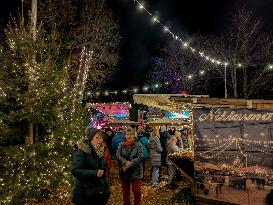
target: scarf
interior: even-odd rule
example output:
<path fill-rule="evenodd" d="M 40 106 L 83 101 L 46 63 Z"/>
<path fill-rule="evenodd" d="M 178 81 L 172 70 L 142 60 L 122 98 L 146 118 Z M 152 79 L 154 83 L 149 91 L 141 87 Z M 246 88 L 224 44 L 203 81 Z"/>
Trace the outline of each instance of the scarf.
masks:
<path fill-rule="evenodd" d="M 131 141 L 125 140 L 124 144 L 126 144 L 124 145 L 129 147 L 136 141 Z"/>
<path fill-rule="evenodd" d="M 91 143 L 96 153 L 100 158 L 104 156 L 105 152 L 105 148 L 104 145 L 101 145 L 97 148 Z"/>

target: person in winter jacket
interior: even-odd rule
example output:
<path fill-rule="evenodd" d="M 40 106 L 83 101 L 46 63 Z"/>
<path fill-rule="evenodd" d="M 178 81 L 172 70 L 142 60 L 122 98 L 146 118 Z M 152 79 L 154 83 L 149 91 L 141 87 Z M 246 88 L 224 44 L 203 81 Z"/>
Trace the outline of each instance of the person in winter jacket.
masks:
<path fill-rule="evenodd" d="M 177 169 L 173 164 L 169 163 L 169 170 L 168 168 L 169 174 L 168 187 L 168 188 L 173 189 L 177 188 L 176 187 L 174 180 L 177 170 Z M 179 152 L 180 150 L 180 149 L 177 145 L 177 137 L 174 135 L 172 135 L 167 145 L 167 148 L 168 154 L 173 154 L 171 153 Z"/>
<path fill-rule="evenodd" d="M 112 152 L 112 156 L 116 156 L 116 152 L 120 143 L 125 141 L 125 137 L 123 132 L 120 130 L 118 131 L 117 131 L 115 135 L 112 139 L 111 150 Z"/>
<path fill-rule="evenodd" d="M 126 140 L 119 145 L 116 155 L 117 160 L 121 168 L 121 172 L 120 174 L 122 186 L 123 196 L 123 205 L 130 205 L 130 188 L 132 183 L 132 191 L 134 195 L 134 205 L 140 205 L 141 199 L 141 180 L 143 177 L 143 169 L 142 164 L 143 158 L 143 154 L 140 142 L 136 140 L 136 134 L 134 128 L 125 128 L 125 134 Z"/>
<path fill-rule="evenodd" d="M 146 165 L 145 167 L 146 162 L 149 157 L 149 148 L 148 146 L 149 142 L 148 138 L 146 138 L 144 134 L 145 130 L 143 128 L 139 127 L 137 131 L 137 136 L 138 140 L 141 144 L 142 149 L 143 153 L 143 159 L 142 163 L 143 167 L 143 178 L 144 180 L 145 169 Z"/>
<path fill-rule="evenodd" d="M 175 135 L 177 139 L 177 143 L 176 143 L 179 148 L 182 149 L 183 149 L 183 143 L 181 135 L 181 132 L 179 131 L 175 131 L 174 135 Z"/>
<path fill-rule="evenodd" d="M 107 172 L 105 154 L 105 148 L 102 143 L 103 143 L 103 133 L 98 130 L 94 128 L 89 128 L 87 131 L 86 138 L 81 139 L 78 144 L 78 149 L 75 154 L 72 164 L 71 173 L 75 178 L 74 186 L 72 193 L 72 202 L 77 205 L 106 205 L 108 201 L 110 194 L 110 187 L 109 180 Z"/>
<path fill-rule="evenodd" d="M 161 126 L 160 131 L 160 142 L 163 149 L 161 156 L 162 164 L 164 166 L 168 167 L 167 162 L 167 143 L 170 138 L 170 135 L 165 126 Z"/>
<path fill-rule="evenodd" d="M 152 186 L 153 188 L 157 188 L 159 185 L 159 173 L 161 165 L 161 152 L 163 151 L 159 138 L 160 137 L 159 134 L 158 130 L 155 127 L 155 129 L 150 135 L 149 147 L 150 151 L 150 156 L 152 168 Z"/>
<path fill-rule="evenodd" d="M 112 139 L 114 135 L 114 134 L 111 128 L 106 128 L 104 131 L 104 141 L 106 144 L 110 153 L 111 155 L 112 153 L 111 149 L 112 143 Z"/>

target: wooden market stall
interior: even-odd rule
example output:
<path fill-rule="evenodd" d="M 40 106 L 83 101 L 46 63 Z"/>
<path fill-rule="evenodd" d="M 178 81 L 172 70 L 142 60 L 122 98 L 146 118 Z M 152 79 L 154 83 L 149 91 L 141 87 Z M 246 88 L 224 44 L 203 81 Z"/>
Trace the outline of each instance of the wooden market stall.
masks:
<path fill-rule="evenodd" d="M 203 179 L 205 180 L 203 188 L 210 187 L 211 190 L 206 197 L 201 191 L 199 196 L 227 202 L 228 195 L 230 203 L 247 204 L 247 201 L 255 201 L 255 203 L 260 204 L 267 192 L 267 188 L 273 180 L 273 113 L 273 100 L 256 100 L 234 99 L 227 99 L 209 98 L 209 96 L 201 95 L 165 94 L 134 94 L 134 103 L 142 104 L 171 112 L 179 112 L 186 108 L 191 110 L 191 120 L 187 120 L 193 128 L 193 132 L 191 136 L 194 146 L 194 160 L 199 164 L 194 168 L 202 175 L 206 175 Z M 255 186 L 247 182 L 252 179 L 263 179 L 266 183 L 261 186 Z M 253 195 L 248 195 L 245 191 L 251 189 L 259 189 L 259 192 L 255 191 Z M 183 170 L 183 163 L 177 162 L 177 166 Z M 238 190 L 241 187 L 238 179 L 244 182 L 243 188 Z M 187 175 L 188 169 L 184 169 L 183 174 Z M 220 183 L 216 181 L 219 178 L 224 181 Z M 222 193 L 218 190 L 223 186 Z M 211 177 L 210 172 L 215 174 Z M 212 185 L 218 184 L 216 188 Z M 210 167 L 214 167 L 212 172 Z M 261 169 L 266 171 L 260 172 Z M 234 183 L 233 178 L 236 178 Z"/>

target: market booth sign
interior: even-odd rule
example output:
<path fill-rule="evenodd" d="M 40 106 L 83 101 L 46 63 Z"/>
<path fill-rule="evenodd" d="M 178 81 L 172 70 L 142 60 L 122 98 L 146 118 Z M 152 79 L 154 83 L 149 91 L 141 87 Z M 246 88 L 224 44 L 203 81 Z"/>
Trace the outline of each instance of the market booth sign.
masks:
<path fill-rule="evenodd" d="M 269 112 L 249 110 L 245 109 L 241 110 L 219 109 L 212 109 L 207 113 L 208 112 L 199 115 L 198 121 L 272 121 L 273 117 L 273 112 L 267 111 Z"/>

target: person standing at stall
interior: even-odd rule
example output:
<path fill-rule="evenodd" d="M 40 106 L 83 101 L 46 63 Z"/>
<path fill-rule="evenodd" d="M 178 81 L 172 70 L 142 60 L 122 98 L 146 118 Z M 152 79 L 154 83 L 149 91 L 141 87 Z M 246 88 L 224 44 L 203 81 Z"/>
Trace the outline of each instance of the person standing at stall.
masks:
<path fill-rule="evenodd" d="M 143 169 L 142 164 L 143 158 L 143 154 L 141 145 L 139 141 L 137 141 L 137 137 L 134 128 L 126 128 L 125 131 L 125 141 L 120 144 L 117 150 L 116 157 L 119 164 L 121 168 L 121 172 L 120 174 L 122 186 L 123 198 L 123 205 L 131 205 L 130 198 L 130 190 L 132 184 L 132 191 L 134 195 L 134 205 L 140 205 L 141 199 L 141 180 L 143 177 Z"/>
<path fill-rule="evenodd" d="M 146 166 L 145 167 L 146 162 L 149 157 L 150 153 L 149 153 L 150 151 L 148 146 L 149 142 L 149 140 L 145 137 L 144 132 L 145 132 L 144 128 L 140 127 L 138 127 L 137 134 L 137 138 L 138 140 L 141 144 L 143 155 L 143 159 L 142 163 L 143 167 L 143 181 L 145 177 L 145 168 Z"/>
<path fill-rule="evenodd" d="M 176 187 L 176 185 L 174 181 L 177 170 L 177 169 L 168 159 L 169 168 L 168 170 L 169 174 L 169 178 L 167 187 L 170 189 L 175 189 Z M 174 135 L 172 135 L 167 145 L 167 147 L 168 155 L 173 153 L 181 151 L 180 150 L 180 149 L 177 145 L 177 137 Z"/>
<path fill-rule="evenodd" d="M 153 132 L 150 133 L 149 150 L 150 148 L 150 156 L 152 168 L 152 186 L 153 188 L 157 188 L 159 185 L 159 173 L 161 165 L 161 152 L 163 151 L 159 138 L 159 129 L 157 128 L 155 128 Z"/>

